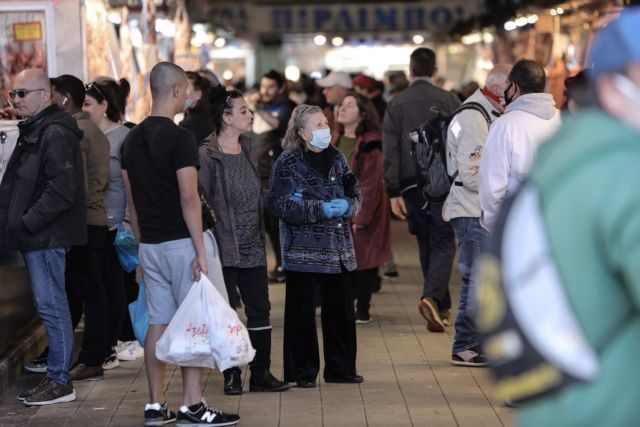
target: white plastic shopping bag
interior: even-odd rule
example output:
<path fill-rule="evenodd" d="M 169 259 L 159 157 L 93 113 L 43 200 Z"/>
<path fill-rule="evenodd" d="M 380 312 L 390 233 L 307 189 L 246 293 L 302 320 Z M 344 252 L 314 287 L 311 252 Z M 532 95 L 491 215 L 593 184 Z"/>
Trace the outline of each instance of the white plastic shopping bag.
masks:
<path fill-rule="evenodd" d="M 199 280 L 195 282 L 175 314 L 156 346 L 156 355 L 158 359 L 176 365 L 214 368 L 216 363 L 221 371 L 232 367 L 245 365 L 253 360 L 255 353 L 250 341 L 248 331 L 226 300 L 206 276 L 202 274 Z"/>
<path fill-rule="evenodd" d="M 221 371 L 234 367 L 245 365 L 252 361 L 255 355 L 255 350 L 251 344 L 248 332 L 244 324 L 241 322 L 236 313 L 223 298 L 207 277 L 202 276 L 200 282 L 207 282 L 211 292 L 216 294 L 216 298 L 210 307 L 209 313 L 213 327 L 209 330 L 211 347 L 215 357 L 217 365 Z"/>
<path fill-rule="evenodd" d="M 211 323 L 210 308 L 223 299 L 207 279 L 205 275 L 201 275 L 201 279 L 194 283 L 161 337 L 156 345 L 156 357 L 160 360 L 172 364 L 181 366 L 215 368 L 215 359 L 212 350 L 210 338 L 211 331 L 215 326 Z"/>

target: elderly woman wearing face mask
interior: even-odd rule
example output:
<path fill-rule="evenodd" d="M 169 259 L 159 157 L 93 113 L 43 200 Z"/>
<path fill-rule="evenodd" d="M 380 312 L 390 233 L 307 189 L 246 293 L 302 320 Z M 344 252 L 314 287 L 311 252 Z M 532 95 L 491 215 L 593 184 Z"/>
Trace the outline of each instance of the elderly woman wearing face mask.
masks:
<path fill-rule="evenodd" d="M 319 354 L 315 318 L 314 283 L 320 287 L 322 298 L 322 312 L 321 316 L 325 357 L 324 380 L 329 383 L 359 383 L 364 380 L 356 371 L 356 335 L 352 293 L 349 272 L 357 268 L 350 225 L 351 219 L 359 211 L 360 197 L 357 179 L 350 169 L 343 155 L 330 144 L 331 136 L 327 120 L 320 108 L 301 104 L 294 110 L 283 143 L 284 152 L 275 163 L 271 178 L 270 204 L 274 215 L 280 219 L 282 258 L 286 276 L 286 288 L 284 334 L 284 381 L 295 382 L 299 388 L 314 388 L 319 370 Z"/>

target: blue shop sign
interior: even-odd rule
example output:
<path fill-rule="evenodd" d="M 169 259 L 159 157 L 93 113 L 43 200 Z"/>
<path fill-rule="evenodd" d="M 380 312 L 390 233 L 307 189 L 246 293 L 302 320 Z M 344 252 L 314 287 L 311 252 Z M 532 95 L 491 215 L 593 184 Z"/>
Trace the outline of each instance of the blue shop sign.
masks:
<path fill-rule="evenodd" d="M 459 20 L 467 19 L 475 14 L 477 9 L 477 0 L 458 0 L 443 2 L 354 4 L 346 5 L 264 6 L 250 6 L 223 4 L 213 6 L 212 15 L 216 23 L 233 27 L 236 32 L 265 33 L 298 33 L 317 32 L 338 33 L 394 31 L 443 31 L 449 29 Z"/>

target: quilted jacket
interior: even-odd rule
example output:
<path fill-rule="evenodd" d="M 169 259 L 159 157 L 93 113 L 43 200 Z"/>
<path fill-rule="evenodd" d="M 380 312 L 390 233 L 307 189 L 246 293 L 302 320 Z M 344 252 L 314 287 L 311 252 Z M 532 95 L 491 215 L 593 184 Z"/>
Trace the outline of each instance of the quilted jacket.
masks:
<path fill-rule="evenodd" d="M 333 162 L 327 178 L 320 175 L 303 158 L 304 148 L 284 151 L 274 165 L 271 177 L 270 206 L 274 215 L 280 219 L 280 232 L 283 266 L 285 270 L 304 272 L 338 274 L 344 269 L 351 271 L 356 268 L 356 260 L 350 226 L 350 218 L 358 213 L 361 199 L 357 178 L 351 171 L 345 158 L 335 147 L 330 146 Z M 350 208 L 344 217 L 326 219 L 322 213 L 322 202 L 344 197 L 349 203 Z M 301 193 L 301 198 L 294 196 Z"/>

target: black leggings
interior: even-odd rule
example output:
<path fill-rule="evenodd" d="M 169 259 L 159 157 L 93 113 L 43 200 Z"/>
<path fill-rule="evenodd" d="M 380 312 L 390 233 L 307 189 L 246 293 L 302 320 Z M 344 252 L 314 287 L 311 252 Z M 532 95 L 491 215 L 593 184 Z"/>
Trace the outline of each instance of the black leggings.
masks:
<path fill-rule="evenodd" d="M 250 268 L 223 267 L 223 273 L 225 284 L 229 294 L 229 302 L 232 308 L 236 309 L 238 305 L 233 297 L 231 291 L 236 292 L 236 286 L 239 290 L 247 319 L 247 327 L 252 344 L 256 350 L 256 355 L 250 366 L 252 370 L 266 370 L 270 368 L 271 339 L 270 307 L 267 272 L 266 265 Z"/>
<path fill-rule="evenodd" d="M 351 273 L 352 277 L 354 291 L 356 302 L 356 316 L 360 319 L 369 319 L 370 300 L 371 302 L 372 291 L 378 280 L 378 268 L 371 268 L 373 269 L 361 270 L 356 270 Z"/>

